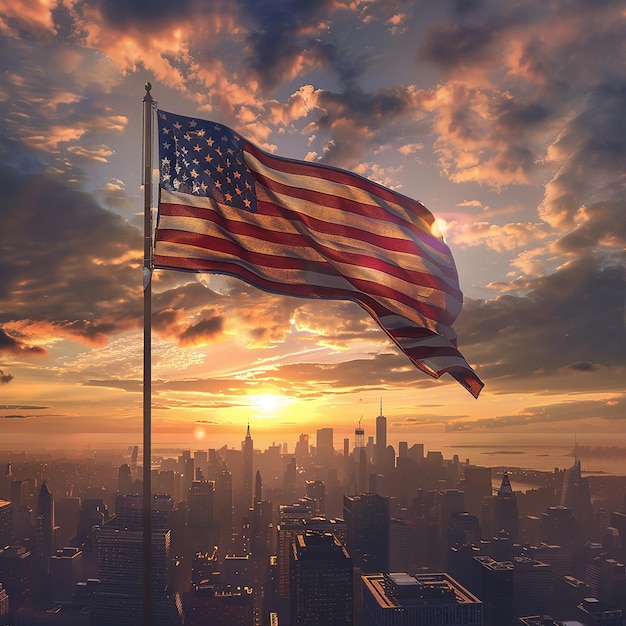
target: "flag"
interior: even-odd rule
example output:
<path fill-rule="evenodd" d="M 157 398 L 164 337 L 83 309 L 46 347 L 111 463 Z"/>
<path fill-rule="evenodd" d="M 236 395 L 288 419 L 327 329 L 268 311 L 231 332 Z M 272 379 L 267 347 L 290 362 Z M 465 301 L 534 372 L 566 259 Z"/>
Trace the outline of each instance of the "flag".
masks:
<path fill-rule="evenodd" d="M 223 124 L 157 111 L 159 132 L 160 194 L 154 258 L 154 268 L 223 273 L 237 277 L 264 290 L 284 295 L 357 301 L 376 321 L 381 328 L 418 368 L 436 378 L 447 372 L 477 397 L 483 385 L 456 347 L 456 336 L 451 326 L 461 310 L 462 300 L 456 269 L 450 250 L 439 233 L 433 216 L 422 204 L 353 173 L 313 163 L 272 156 Z"/>

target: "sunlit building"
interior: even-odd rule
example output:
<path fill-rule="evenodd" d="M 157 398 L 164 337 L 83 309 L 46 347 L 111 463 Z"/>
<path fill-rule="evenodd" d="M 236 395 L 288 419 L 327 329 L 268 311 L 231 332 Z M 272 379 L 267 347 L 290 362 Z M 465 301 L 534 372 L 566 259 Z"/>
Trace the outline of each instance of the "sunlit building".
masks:
<path fill-rule="evenodd" d="M 483 626 L 483 609 L 481 601 L 446 573 L 409 575 L 405 573 L 380 573 L 362 576 L 363 617 L 362 626 L 396 626 L 415 625 L 446 626 L 461 624 L 465 626 Z"/>

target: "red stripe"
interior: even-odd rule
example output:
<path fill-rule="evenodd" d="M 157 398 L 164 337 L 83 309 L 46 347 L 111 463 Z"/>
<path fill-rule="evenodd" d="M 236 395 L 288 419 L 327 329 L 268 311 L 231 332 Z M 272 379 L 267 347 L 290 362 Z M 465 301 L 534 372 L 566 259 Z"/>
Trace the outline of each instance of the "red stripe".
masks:
<path fill-rule="evenodd" d="M 209 251 L 214 251 L 229 255 L 235 258 L 239 258 L 251 265 L 255 266 L 288 271 L 292 270 L 300 272 L 315 272 L 322 275 L 335 276 L 343 278 L 358 290 L 371 296 L 376 296 L 393 299 L 412 309 L 421 311 L 423 316 L 440 323 L 450 324 L 457 317 L 444 308 L 437 307 L 412 297 L 406 293 L 380 283 L 358 278 L 346 276 L 338 271 L 329 263 L 322 261 L 314 261 L 283 256 L 271 255 L 243 248 L 235 242 L 213 235 L 192 233 L 185 231 L 166 229 L 159 229 L 158 241 L 197 247 Z M 283 284 L 283 289 L 273 287 L 273 290 L 289 294 L 293 283 L 280 283 L 276 285 Z M 359 295 L 346 291 L 351 299 L 360 299 Z M 325 289 L 317 285 L 310 285 L 310 290 Z"/>
<path fill-rule="evenodd" d="M 207 223 L 207 233 L 211 230 L 210 224 L 216 224 L 229 233 L 250 237 L 296 250 L 301 247 L 313 249 L 323 257 L 334 261 L 376 269 L 408 282 L 448 293 L 460 301 L 462 297 L 460 289 L 454 289 L 431 272 L 423 272 L 401 268 L 396 262 L 387 263 L 382 259 L 364 254 L 339 252 L 318 242 L 315 238 L 305 233 L 288 233 L 281 231 L 266 229 L 248 222 L 230 220 L 220 213 L 213 210 L 204 210 L 184 205 L 162 203 L 159 211 L 163 215 L 201 219 Z M 421 250 L 414 244 L 411 250 L 403 250 L 404 253 L 411 253 L 418 257 Z M 428 257 L 429 261 L 449 277 L 450 268 L 442 268 Z M 384 243 L 371 241 L 371 245 L 385 249 Z M 363 242 L 357 238 L 347 237 L 354 240 L 354 246 L 361 246 Z M 453 278 L 457 278 L 455 272 Z M 325 224 L 316 220 L 320 224 Z"/>
<path fill-rule="evenodd" d="M 435 221 L 433 215 L 420 202 L 402 194 L 395 192 L 357 174 L 338 169 L 322 164 L 298 161 L 270 154 L 262 150 L 247 140 L 244 140 L 245 146 L 244 151 L 250 152 L 261 162 L 269 168 L 285 173 L 311 177 L 330 181 L 359 188 L 385 201 L 399 205 L 406 209 L 413 211 L 430 226 Z"/>

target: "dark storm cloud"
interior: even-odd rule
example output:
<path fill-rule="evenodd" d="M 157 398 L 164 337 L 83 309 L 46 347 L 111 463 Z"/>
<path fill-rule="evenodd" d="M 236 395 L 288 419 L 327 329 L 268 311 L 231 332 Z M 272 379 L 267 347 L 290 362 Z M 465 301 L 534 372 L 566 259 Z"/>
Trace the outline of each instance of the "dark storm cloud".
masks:
<path fill-rule="evenodd" d="M 437 23 L 430 28 L 418 50 L 418 59 L 423 60 L 428 60 L 445 69 L 453 69 L 461 66 L 478 64 L 488 59 L 491 54 L 493 45 L 497 38 L 501 36 L 504 24 L 499 20 L 492 19 L 479 24 L 445 23 Z"/>
<path fill-rule="evenodd" d="M 144 28 L 153 23 L 175 22 L 190 11 L 194 6 L 198 6 L 198 0 L 178 0 L 174 2 L 167 0 L 87 0 L 89 4 L 99 7 L 101 14 L 107 22 L 121 30 L 130 26 L 138 26 Z"/>
<path fill-rule="evenodd" d="M 14 378 L 10 373 L 6 373 L 2 370 L 0 370 L 0 384 L 7 384 L 13 380 Z M 0 331 L 0 338 L 1 336 L 1 329 Z"/>
<path fill-rule="evenodd" d="M 520 410 L 518 414 L 500 416 L 493 418 L 486 418 L 478 420 L 464 420 L 459 423 L 452 423 L 447 426 L 447 430 L 486 430 L 537 425 L 543 426 L 563 422 L 570 424 L 594 419 L 608 420 L 623 419 L 626 400 L 623 396 L 617 396 L 608 400 L 576 400 L 576 401 L 526 407 Z"/>
<path fill-rule="evenodd" d="M 35 356 L 45 354 L 46 352 L 43 348 L 36 346 L 28 346 L 25 342 L 18 338 L 11 336 L 0 327 L 0 354 L 27 355 L 31 355 Z M 2 374 L 2 383 L 7 383 L 14 378 L 12 376 Z"/>
<path fill-rule="evenodd" d="M 302 55 L 308 55 L 311 59 L 323 63 L 335 57 L 332 46 L 322 43 L 318 37 L 319 24 L 328 14 L 328 10 L 332 3 L 328 0 L 241 0 L 245 21 L 252 20 L 253 26 L 248 37 L 249 50 L 248 61 L 252 70 L 258 76 L 264 88 L 272 88 L 289 78 L 288 71 L 291 67 L 294 59 Z"/>
<path fill-rule="evenodd" d="M 78 338 L 89 343 L 102 344 L 110 333 L 137 326 L 140 318 L 136 286 L 140 270 L 139 233 L 122 219 L 98 206 L 90 195 L 67 185 L 47 174 L 18 174 L 0 164 L 0 185 L 3 189 L 3 201 L 0 207 L 0 244 L 5 260 L 0 279 L 0 322 L 26 334 L 29 324 L 34 332 L 46 336 L 59 334 Z M 19 349 L 19 337 L 11 330 L 12 337 L 2 333 L 3 349 Z"/>
<path fill-rule="evenodd" d="M 553 153 L 559 155 L 563 162 L 559 170 L 546 189 L 546 194 L 542 209 L 542 215 L 547 221 L 565 226 L 573 226 L 575 216 L 582 205 L 595 201 L 601 193 L 606 200 L 616 200 L 620 205 L 600 201 L 588 211 L 589 221 L 573 232 L 570 238 L 561 242 L 564 249 L 580 246 L 589 248 L 590 236 L 598 241 L 605 237 L 620 237 L 624 242 L 624 220 L 618 217 L 626 202 L 626 190 L 622 179 L 626 166 L 626 120 L 624 114 L 626 107 L 626 82 L 622 81 L 599 84 L 589 91 L 581 106 L 580 112 L 569 121 L 552 147 Z M 608 213 L 616 220 L 607 219 Z"/>
<path fill-rule="evenodd" d="M 488 301 L 467 301 L 455 328 L 459 335 L 462 348 L 471 361 L 479 363 L 478 372 L 484 379 L 512 376 L 529 377 L 538 372 L 546 374 L 585 362 L 595 363 L 597 367 L 626 367 L 626 332 L 624 318 L 624 310 L 626 299 L 626 273 L 623 265 L 603 267 L 593 258 L 582 258 L 570 263 L 553 274 L 536 280 L 532 289 L 524 296 L 507 295 Z"/>
<path fill-rule="evenodd" d="M 330 165 L 347 169 L 351 169 L 361 164 L 366 148 L 388 145 L 399 139 L 405 140 L 407 133 L 407 125 L 414 127 L 415 123 L 411 119 L 419 105 L 420 99 L 428 96 L 422 92 L 418 94 L 409 86 L 383 88 L 370 92 L 354 87 L 341 93 L 323 92 L 319 94 L 319 109 L 324 112 L 313 121 L 321 135 L 329 137 L 319 160 Z"/>
<path fill-rule="evenodd" d="M 224 328 L 224 317 L 219 315 L 214 315 L 189 326 L 180 334 L 179 339 L 180 344 L 189 346 L 200 345 L 213 342 L 222 335 Z"/>

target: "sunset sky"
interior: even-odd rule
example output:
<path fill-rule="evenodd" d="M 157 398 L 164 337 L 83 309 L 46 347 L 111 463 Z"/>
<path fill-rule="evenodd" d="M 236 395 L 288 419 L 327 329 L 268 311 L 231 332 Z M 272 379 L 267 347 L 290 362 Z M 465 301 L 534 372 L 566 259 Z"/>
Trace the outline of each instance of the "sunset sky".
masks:
<path fill-rule="evenodd" d="M 153 280 L 153 430 L 155 442 L 185 442 L 207 448 L 242 440 L 249 420 L 256 440 L 296 441 L 298 433 L 329 425 L 347 436 L 361 419 L 369 436 L 382 397 L 391 440 L 418 438 L 424 432 L 531 432 L 626 433 L 626 260 L 626 82 L 624 4 L 615 0 L 442 0 L 438 2 L 393 0 L 177 0 L 0 0 L 0 185 L 0 448 L 95 447 L 103 443 L 141 443 L 142 422 L 142 102 L 146 80 L 161 109 L 225 123 L 270 152 L 351 170 L 423 202 L 436 215 L 455 259 L 466 302 L 455 326 L 462 353 L 486 385 L 478 401 L 447 375 L 436 381 L 414 368 L 362 309 L 353 303 L 304 300 L 265 294 L 236 279 L 158 270 Z"/>

